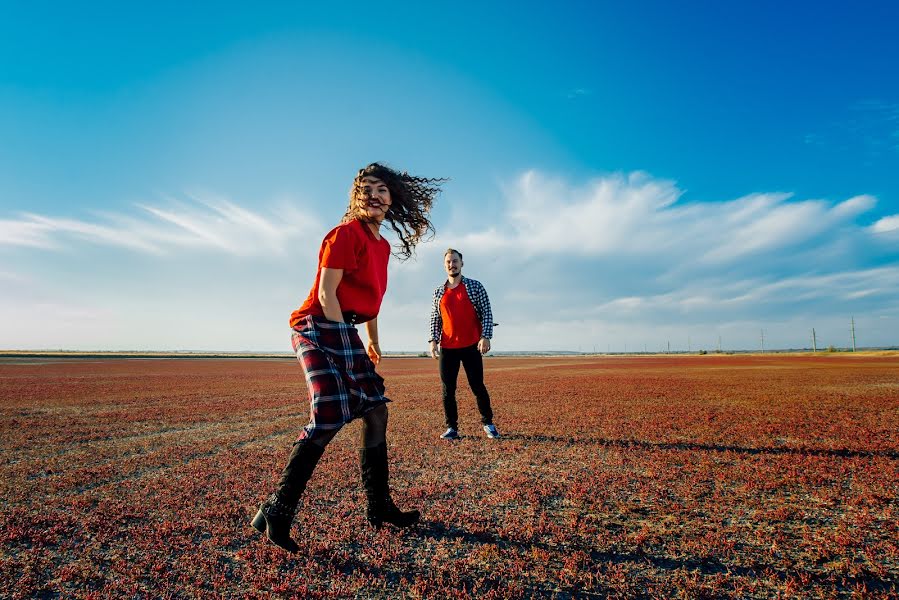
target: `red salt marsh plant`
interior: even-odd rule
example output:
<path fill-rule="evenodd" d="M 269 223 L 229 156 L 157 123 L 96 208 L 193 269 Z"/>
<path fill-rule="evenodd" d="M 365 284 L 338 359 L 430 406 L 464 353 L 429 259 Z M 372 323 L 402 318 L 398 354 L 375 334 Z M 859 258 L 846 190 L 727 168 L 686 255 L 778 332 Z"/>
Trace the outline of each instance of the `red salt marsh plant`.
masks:
<path fill-rule="evenodd" d="M 503 439 L 483 438 L 472 397 L 459 390 L 462 440 L 450 444 L 437 439 L 442 423 L 436 363 L 423 359 L 386 359 L 379 368 L 388 384 L 392 480 L 398 503 L 422 509 L 423 523 L 411 531 L 368 529 L 357 463 L 358 423 L 334 439 L 311 482 L 293 532 L 302 550 L 291 556 L 264 542 L 248 523 L 258 503 L 270 489 L 309 410 L 300 367 L 288 360 L 102 360 L 0 365 L 0 493 L 0 597 L 372 597 L 376 598 L 481 597 L 894 597 L 899 580 L 899 368 L 897 356 L 707 356 L 603 358 L 487 358 L 485 372 Z"/>

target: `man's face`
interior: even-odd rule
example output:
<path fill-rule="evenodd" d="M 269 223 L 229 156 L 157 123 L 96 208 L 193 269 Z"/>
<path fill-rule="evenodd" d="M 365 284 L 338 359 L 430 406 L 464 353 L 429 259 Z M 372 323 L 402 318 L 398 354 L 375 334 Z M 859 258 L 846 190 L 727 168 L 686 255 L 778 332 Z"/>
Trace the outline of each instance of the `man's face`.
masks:
<path fill-rule="evenodd" d="M 370 220 L 379 222 L 383 221 L 392 203 L 390 192 L 386 184 L 378 178 L 371 176 L 364 176 L 359 184 L 356 194 L 356 199 L 358 210 L 366 217 Z"/>
<path fill-rule="evenodd" d="M 444 258 L 444 265 L 448 276 L 454 277 L 460 274 L 463 263 L 462 261 L 456 253 L 447 253 Z"/>

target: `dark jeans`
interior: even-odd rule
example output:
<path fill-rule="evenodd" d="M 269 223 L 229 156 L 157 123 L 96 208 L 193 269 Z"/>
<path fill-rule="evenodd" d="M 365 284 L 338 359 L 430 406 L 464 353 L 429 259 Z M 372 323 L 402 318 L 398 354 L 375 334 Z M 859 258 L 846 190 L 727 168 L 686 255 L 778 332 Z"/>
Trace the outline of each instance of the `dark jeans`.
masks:
<path fill-rule="evenodd" d="M 476 344 L 465 348 L 453 349 L 442 348 L 439 357 L 439 367 L 443 391 L 443 404 L 447 426 L 456 429 L 458 425 L 457 403 L 455 395 L 460 363 L 464 368 L 470 387 L 476 398 L 483 425 L 493 424 L 493 414 L 490 404 L 489 395 L 483 381 L 483 360 Z"/>

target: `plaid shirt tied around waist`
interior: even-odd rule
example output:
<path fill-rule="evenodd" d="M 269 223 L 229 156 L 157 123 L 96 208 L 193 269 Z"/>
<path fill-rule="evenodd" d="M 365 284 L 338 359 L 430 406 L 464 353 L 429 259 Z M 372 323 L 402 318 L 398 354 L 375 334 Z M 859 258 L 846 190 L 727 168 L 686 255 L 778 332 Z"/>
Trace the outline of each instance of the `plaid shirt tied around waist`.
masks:
<path fill-rule="evenodd" d="M 310 315 L 302 318 L 292 331 L 292 343 L 298 359 L 304 370 L 310 398 L 310 420 L 298 439 L 313 438 L 319 430 L 335 430 L 387 402 L 383 377 L 375 372 L 375 367 L 368 355 L 355 327 L 350 324 L 331 321 L 324 318 Z"/>

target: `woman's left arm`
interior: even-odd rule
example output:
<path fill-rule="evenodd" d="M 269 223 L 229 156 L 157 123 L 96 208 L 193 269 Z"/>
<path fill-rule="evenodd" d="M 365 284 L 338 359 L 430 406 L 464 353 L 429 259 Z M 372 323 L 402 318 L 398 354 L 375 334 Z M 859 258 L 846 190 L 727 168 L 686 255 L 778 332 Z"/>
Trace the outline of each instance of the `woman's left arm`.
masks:
<path fill-rule="evenodd" d="M 367 353 L 369 357 L 376 366 L 379 362 L 381 357 L 381 351 L 379 345 L 379 338 L 377 318 L 376 316 L 375 318 L 365 323 L 366 331 L 368 336 Z"/>

